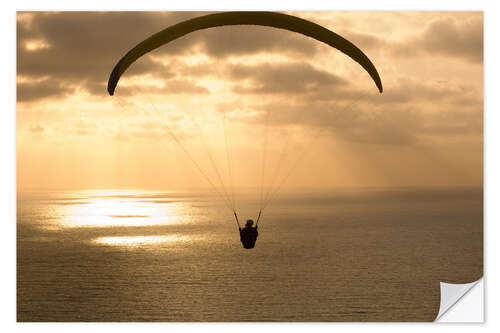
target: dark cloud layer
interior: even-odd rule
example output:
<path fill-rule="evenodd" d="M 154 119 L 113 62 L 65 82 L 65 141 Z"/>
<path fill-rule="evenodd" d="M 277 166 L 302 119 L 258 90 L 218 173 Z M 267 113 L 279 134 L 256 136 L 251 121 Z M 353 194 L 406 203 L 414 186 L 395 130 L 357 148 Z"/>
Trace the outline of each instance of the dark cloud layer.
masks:
<path fill-rule="evenodd" d="M 19 75 L 32 78 L 47 77 L 52 80 L 70 83 L 74 86 L 79 85 L 94 94 L 96 86 L 106 82 L 113 66 L 127 51 L 139 42 L 153 34 L 171 25 L 192 17 L 207 13 L 185 12 L 161 13 L 133 12 L 63 12 L 61 13 L 29 13 L 32 17 L 29 21 L 17 20 L 17 71 Z M 195 49 L 211 57 L 220 58 L 234 55 L 251 54 L 276 50 L 311 56 L 316 51 L 315 43 L 304 37 L 299 37 L 294 34 L 273 29 L 258 27 L 233 27 L 229 28 L 211 29 L 193 33 L 173 42 L 169 46 L 158 49 L 154 54 L 175 56 L 190 53 Z M 130 68 L 126 76 L 152 73 L 163 78 L 173 76 L 176 72 L 145 56 Z M 48 90 L 42 95 L 24 84 L 19 89 L 25 101 L 32 101 L 47 96 Z M 26 43 L 31 41 L 43 41 L 48 47 L 30 51 L 25 48 Z M 66 91 L 54 89 L 51 94 L 57 98 Z"/>
<path fill-rule="evenodd" d="M 274 126 L 282 126 L 299 122 L 303 125 L 313 127 L 329 133 L 345 141 L 358 143 L 400 145 L 412 144 L 418 141 L 417 133 L 422 123 L 421 115 L 417 112 L 407 109 L 387 109 L 378 111 L 374 110 L 364 110 L 360 105 L 354 104 L 349 107 L 344 107 L 330 103 L 317 103 L 313 104 L 307 103 L 294 104 L 282 103 L 274 103 L 264 106 L 264 110 L 273 112 L 269 122 Z"/>
<path fill-rule="evenodd" d="M 17 20 L 17 74 L 31 78 L 49 77 L 43 86 L 36 83 L 23 83 L 18 86 L 19 101 L 33 101 L 51 96 L 60 97 L 72 92 L 75 86 L 81 88 L 92 94 L 106 96 L 105 86 L 110 71 L 121 56 L 141 40 L 166 27 L 192 17 L 207 13 L 183 12 L 161 13 L 135 12 L 64 12 L 60 13 L 28 13 L 33 17 L 29 20 Z M 195 52 L 205 54 L 217 62 L 229 56 L 269 52 L 292 53 L 308 59 L 317 53 L 318 43 L 298 34 L 257 26 L 241 26 L 216 28 L 193 33 L 155 51 L 155 55 L 177 56 Z M 393 54 L 412 57 L 426 53 L 453 57 L 476 63 L 482 61 L 483 33 L 482 18 L 472 17 L 460 21 L 450 18 L 445 18 L 430 23 L 420 35 L 403 43 L 391 44 L 374 35 L 347 31 L 341 33 L 366 50 L 374 52 L 382 48 L 389 48 Z M 242 66 L 231 69 L 230 78 L 237 79 L 253 80 L 253 86 L 236 86 L 234 91 L 240 93 L 293 93 L 305 88 L 309 92 L 315 92 L 317 98 L 329 98 L 331 89 L 316 89 L 326 85 L 340 87 L 347 83 L 338 77 L 302 63 L 280 67 L 268 65 L 254 69 Z M 162 79 L 170 79 L 187 74 L 193 77 L 210 73 L 210 68 L 186 68 L 171 58 L 170 66 L 165 66 L 160 62 L 146 56 L 137 61 L 127 72 L 126 77 L 147 73 Z M 185 93 L 202 93 L 206 91 L 196 85 L 183 83 L 173 90 L 171 84 L 165 92 L 182 93 L 182 87 L 186 88 Z M 42 40 L 48 47 L 30 51 L 25 48 L 26 42 Z M 409 99 L 410 94 L 392 94 L 394 99 Z M 338 97 L 349 97 L 349 92 Z M 250 72 L 258 69 L 257 75 Z"/>
<path fill-rule="evenodd" d="M 303 119 L 303 125 L 326 128 L 337 136 L 348 141 L 387 144 L 413 144 L 422 135 L 465 133 L 480 133 L 483 127 L 473 121 L 471 114 L 463 111 L 466 106 L 480 105 L 482 95 L 465 83 L 461 86 L 401 78 L 388 84 L 383 95 L 362 88 L 348 77 L 341 77 L 309 62 L 318 50 L 318 43 L 300 35 L 274 29 L 242 26 L 217 28 L 191 34 L 157 50 L 153 56 L 167 56 L 168 65 L 154 57 L 144 57 L 135 63 L 126 74 L 128 78 L 145 74 L 163 81 L 163 86 L 118 86 L 117 91 L 122 96 L 139 93 L 145 89 L 152 94 L 209 94 L 208 88 L 198 84 L 197 79 L 211 75 L 227 79 L 236 94 L 272 95 L 276 102 L 260 107 L 264 110 L 276 110 L 272 123 L 276 126 L 285 125 L 297 119 L 295 115 L 302 112 L 315 115 Z M 82 89 L 95 96 L 106 96 L 106 84 L 109 73 L 119 58 L 139 41 L 168 26 L 204 13 L 185 12 L 165 13 L 130 12 L 120 13 L 75 12 L 71 13 L 35 13 L 29 23 L 23 19 L 18 21 L 17 59 L 18 73 L 23 78 L 18 85 L 18 101 L 31 102 L 51 97 L 62 97 Z M 445 17 L 430 23 L 418 34 L 404 43 L 394 44 L 372 34 L 342 31 L 343 35 L 370 52 L 377 52 L 383 48 L 403 56 L 440 55 L 475 63 L 482 62 L 482 17 L 465 17 L 463 21 Z M 303 61 L 254 64 L 229 64 L 226 57 L 257 54 L 262 52 L 297 55 Z M 448 110 L 455 105 L 462 110 L 446 112 L 446 119 L 426 116 L 409 108 L 430 101 Z M 175 57 L 188 54 L 203 54 L 209 57 L 209 64 L 188 65 Z M 48 47 L 30 51 L 25 48 L 26 42 L 42 40 Z M 258 122 L 263 120 L 248 117 L 243 121 Z M 91 129 L 79 128 L 82 134 Z"/>
<path fill-rule="evenodd" d="M 318 69 L 307 63 L 302 62 L 300 63 L 268 64 L 252 65 L 235 65 L 230 68 L 229 75 L 235 82 L 249 81 L 252 86 L 236 85 L 234 90 L 239 93 L 245 93 L 266 94 L 273 93 L 296 94 L 306 93 L 319 90 L 345 86 L 347 81 L 334 74 Z"/>
<path fill-rule="evenodd" d="M 277 51 L 281 53 L 288 53 L 309 56 L 314 54 L 317 50 L 317 42 L 301 35 L 291 33 L 287 31 L 280 30 L 267 27 L 251 26 L 235 26 L 231 27 L 224 27 L 207 30 L 204 34 L 198 33 L 198 37 L 203 44 L 204 50 L 209 56 L 216 57 L 222 57 L 236 55 L 242 55 L 263 52 L 268 52 Z"/>
<path fill-rule="evenodd" d="M 20 75 L 33 78 L 49 76 L 50 80 L 63 81 L 69 84 L 87 86 L 92 93 L 96 84 L 107 81 L 108 75 L 116 62 L 126 50 L 134 45 L 145 37 L 160 29 L 165 25 L 173 24 L 191 15 L 184 13 L 163 14 L 143 13 L 103 13 L 69 12 L 64 13 L 35 13 L 29 24 L 18 20 L 17 27 L 17 70 Z M 132 70 L 132 74 L 139 74 L 152 70 L 156 72 L 164 68 L 158 64 L 147 59 L 138 63 Z M 33 51 L 29 51 L 24 48 L 25 43 L 32 40 L 43 40 L 50 47 Z M 28 91 L 24 94 L 26 100 L 35 100 L 36 96 L 28 97 L 32 91 Z M 57 91 L 53 91 L 53 95 L 58 96 Z"/>
<path fill-rule="evenodd" d="M 459 21 L 452 18 L 445 18 L 431 22 L 425 29 L 421 35 L 403 43 L 399 43 L 391 46 L 391 49 L 394 54 L 406 57 L 413 57 L 418 56 L 424 53 L 432 55 L 441 55 L 473 63 L 482 63 L 483 59 L 483 22 L 482 17 L 473 17 L 469 18 L 463 18 Z"/>
<path fill-rule="evenodd" d="M 351 31 L 343 31 L 342 35 L 366 52 L 368 50 L 373 50 L 375 51 L 383 47 L 386 47 L 388 43 L 381 38 L 377 36 L 371 34 L 365 33 L 359 33 Z"/>
<path fill-rule="evenodd" d="M 22 82 L 17 84 L 17 100 L 20 102 L 27 102 L 39 100 L 50 97 L 57 96 L 63 96 L 68 95 L 74 92 L 75 88 L 65 83 L 64 81 L 51 79 L 44 80 L 31 82 Z"/>
<path fill-rule="evenodd" d="M 311 128 L 313 133 L 321 132 L 330 134 L 347 142 L 384 145 L 413 145 L 419 143 L 424 136 L 446 137 L 455 136 L 482 136 L 482 119 L 478 110 L 464 111 L 450 109 L 443 112 L 425 112 L 406 106 L 389 106 L 377 109 L 367 108 L 363 105 L 358 103 L 352 103 L 348 106 L 341 105 L 330 102 L 300 102 L 296 103 L 284 101 L 252 106 L 254 110 L 261 110 L 252 117 L 240 117 L 239 120 L 253 124 L 261 124 L 265 123 L 264 119 L 268 117 L 267 122 L 269 126 L 277 127 L 300 124 Z M 219 106 L 227 112 L 236 105 L 222 104 Z"/>
<path fill-rule="evenodd" d="M 462 58 L 469 61 L 477 63 L 482 62 L 483 58 L 483 26 L 482 19 L 470 20 L 465 20 L 459 23 L 452 19 L 443 19 L 432 23 L 428 26 L 421 40 L 426 51 L 430 53 L 435 53 Z"/>

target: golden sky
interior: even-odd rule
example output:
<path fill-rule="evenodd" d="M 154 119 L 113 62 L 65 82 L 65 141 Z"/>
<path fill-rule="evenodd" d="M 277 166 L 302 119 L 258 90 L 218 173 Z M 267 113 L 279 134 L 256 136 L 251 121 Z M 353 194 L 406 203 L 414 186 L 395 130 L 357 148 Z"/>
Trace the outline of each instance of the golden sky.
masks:
<path fill-rule="evenodd" d="M 284 180 L 287 186 L 329 187 L 388 186 L 483 186 L 483 15 L 479 12 L 301 12 L 289 13 L 320 24 L 352 41 L 372 60 L 382 78 L 384 93 L 380 94 L 367 73 L 356 63 L 340 52 L 311 39 L 288 31 L 252 26 L 216 28 L 193 33 L 153 52 L 133 64 L 120 81 L 114 97 L 107 95 L 106 85 L 109 74 L 118 60 L 137 43 L 170 25 L 201 14 L 192 12 L 154 13 L 59 12 L 55 13 L 17 13 L 17 188 L 156 188 L 167 189 L 210 186 L 170 134 L 169 128 L 212 182 L 217 184 L 219 175 L 224 183 L 244 187 Z"/>

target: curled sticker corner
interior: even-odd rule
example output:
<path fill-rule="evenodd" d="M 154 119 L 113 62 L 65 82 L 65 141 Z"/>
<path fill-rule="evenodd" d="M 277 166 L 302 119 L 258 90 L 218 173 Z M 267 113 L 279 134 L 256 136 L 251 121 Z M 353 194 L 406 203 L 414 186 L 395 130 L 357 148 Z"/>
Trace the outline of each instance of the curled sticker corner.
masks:
<path fill-rule="evenodd" d="M 436 317 L 435 321 L 439 321 L 440 318 L 447 312 L 463 297 L 477 284 L 483 279 L 481 278 L 478 280 L 470 283 L 462 284 L 453 284 L 442 282 L 440 282 L 440 307 L 438 315 Z"/>

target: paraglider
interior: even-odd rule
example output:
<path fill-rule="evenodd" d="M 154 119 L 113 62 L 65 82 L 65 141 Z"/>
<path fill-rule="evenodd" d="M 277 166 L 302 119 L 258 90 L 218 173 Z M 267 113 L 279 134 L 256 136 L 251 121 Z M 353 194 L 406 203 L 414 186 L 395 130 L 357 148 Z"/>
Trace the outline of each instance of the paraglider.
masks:
<path fill-rule="evenodd" d="M 250 249 L 254 248 L 258 235 L 258 226 L 253 227 L 253 220 L 249 219 L 249 221 L 248 219 L 244 228 L 239 228 L 240 236 L 240 240 L 242 244 L 245 249 Z"/>
<path fill-rule="evenodd" d="M 375 83 L 380 93 L 383 92 L 382 82 L 378 73 L 375 67 L 368 57 L 357 47 L 351 42 L 337 34 L 313 22 L 290 15 L 274 12 L 224 12 L 222 13 L 211 14 L 187 20 L 169 27 L 149 37 L 134 47 L 123 56 L 113 69 L 109 78 L 107 89 L 109 94 L 113 95 L 116 87 L 121 76 L 133 62 L 145 54 L 155 49 L 190 33 L 196 31 L 216 27 L 236 25 L 255 25 L 264 26 L 287 30 L 305 35 L 336 48 L 360 64 L 368 73 Z"/>
<path fill-rule="evenodd" d="M 120 78 L 135 61 L 144 55 L 175 40 L 193 32 L 205 29 L 225 26 L 244 25 L 252 25 L 263 26 L 285 30 L 301 34 L 328 45 L 340 51 L 358 63 L 370 76 L 381 94 L 383 90 L 382 83 L 376 68 L 368 57 L 355 45 L 341 36 L 315 23 L 295 16 L 274 12 L 222 12 L 189 19 L 171 26 L 149 37 L 138 44 L 124 55 L 113 68 L 108 81 L 107 92 L 113 97 Z M 261 207 L 255 228 L 252 220 L 248 220 L 245 228 L 241 229 L 235 209 L 233 211 L 240 233 L 240 239 L 245 249 L 253 248 L 258 235 L 257 226 L 262 213 L 263 207 Z M 173 133 L 172 135 L 176 142 L 180 144 Z M 201 173 L 200 167 L 196 165 Z M 181 145 L 184 151 L 187 152 Z"/>

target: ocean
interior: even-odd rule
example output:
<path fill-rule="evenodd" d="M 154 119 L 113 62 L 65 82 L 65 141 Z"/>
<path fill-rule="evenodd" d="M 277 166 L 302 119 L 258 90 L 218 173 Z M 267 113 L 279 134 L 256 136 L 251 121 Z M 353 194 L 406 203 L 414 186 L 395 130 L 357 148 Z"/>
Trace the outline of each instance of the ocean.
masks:
<path fill-rule="evenodd" d="M 296 322 L 325 321 L 433 321 L 439 311 L 440 297 L 439 282 L 464 283 L 475 281 L 483 275 L 483 188 L 401 188 L 391 189 L 371 188 L 367 189 L 306 190 L 285 193 L 267 207 L 259 224 L 259 236 L 254 250 L 242 249 L 236 223 L 231 212 L 218 197 L 204 191 L 90 190 L 68 191 L 24 191 L 17 196 L 17 321 L 43 322 L 202 321 L 286 321 Z M 257 216 L 259 205 L 258 194 L 240 193 L 237 203 L 241 221 Z"/>

